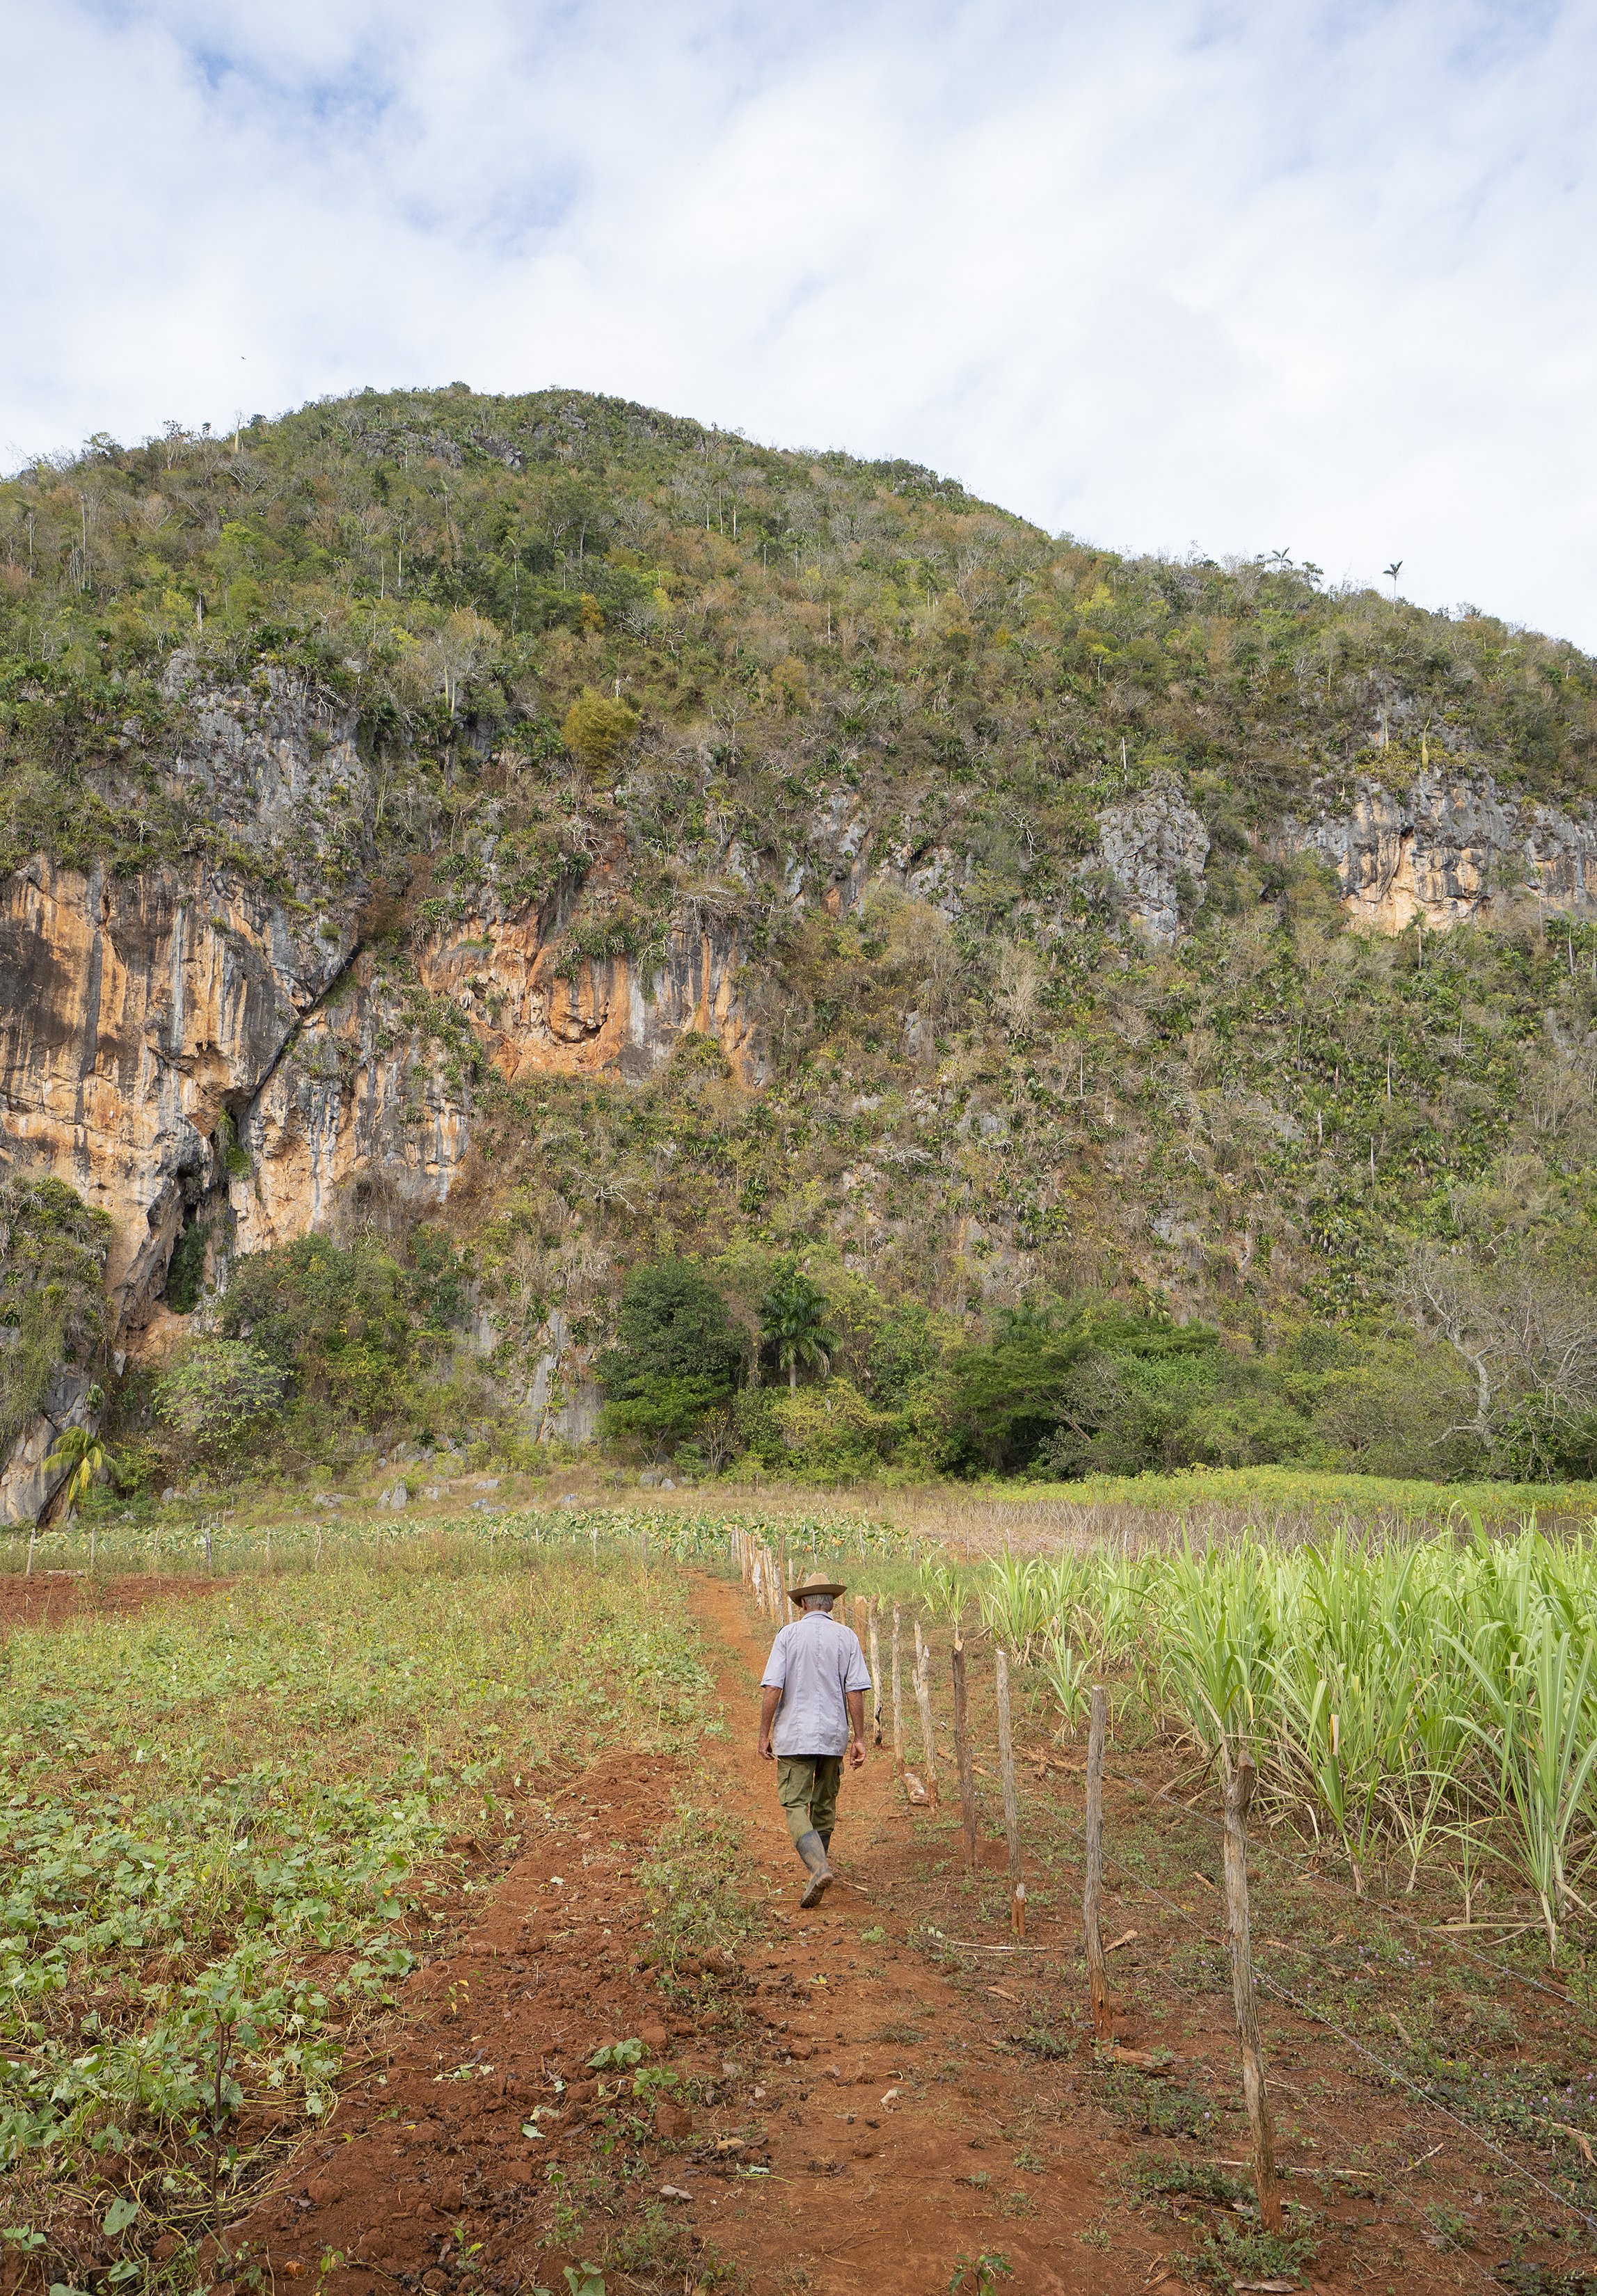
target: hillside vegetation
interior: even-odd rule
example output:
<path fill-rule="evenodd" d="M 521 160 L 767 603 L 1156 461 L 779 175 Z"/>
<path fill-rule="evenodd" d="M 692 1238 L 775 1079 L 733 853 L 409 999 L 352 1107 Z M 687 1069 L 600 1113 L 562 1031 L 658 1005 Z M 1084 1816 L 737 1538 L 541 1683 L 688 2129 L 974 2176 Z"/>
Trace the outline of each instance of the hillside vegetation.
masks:
<path fill-rule="evenodd" d="M 507 1456 L 547 1424 L 531 1376 L 560 1317 L 556 1403 L 605 1349 L 608 1439 L 636 1455 L 825 1472 L 1094 1472 L 1279 1459 L 1402 1473 L 1581 1473 L 1597 1467 L 1597 1308 L 1591 1285 L 1597 927 L 1502 909 L 1498 926 L 1380 939 L 1349 930 L 1329 873 L 1281 842 L 1284 821 L 1442 766 L 1569 807 L 1597 788 L 1597 664 L 1473 609 L 1431 615 L 1289 562 L 1132 560 L 1043 533 L 915 465 L 774 450 L 621 402 L 561 391 L 488 399 L 459 385 L 432 393 L 364 393 L 213 439 L 177 430 L 135 449 L 103 439 L 0 486 L 0 851 L 128 873 L 199 857 L 272 890 L 354 906 L 411 1024 L 442 1047 L 476 1127 L 467 1180 L 420 1238 L 401 1218 L 338 1222 L 316 1279 L 359 1302 L 354 1324 L 206 1305 L 197 1263 L 173 1305 L 201 1308 L 197 1385 L 233 1401 L 185 1421 L 136 1380 L 119 1426 L 150 1475 L 213 1469 L 275 1427 L 284 1460 L 465 1430 Z M 423 992 L 416 956 L 431 939 L 539 906 L 569 961 L 624 955 L 647 972 L 686 919 L 733 942 L 758 1062 L 692 1035 L 649 1080 L 499 1074 L 482 1002 Z M 258 833 L 182 767 L 202 699 L 290 686 L 326 722 L 352 711 L 366 782 L 327 790 L 284 837 Z M 1100 849 L 1103 810 L 1163 791 L 1196 808 L 1211 843 L 1205 873 L 1177 874 L 1181 934 L 1162 947 L 1136 929 Z M 737 1346 L 705 1324 L 691 1365 L 640 1325 L 616 1352 L 624 1286 L 684 1266 L 722 1302 Z M 235 1299 L 280 1302 L 306 1270 L 278 1253 L 234 1273 Z M 202 1352 L 251 1348 L 271 1377 Z"/>

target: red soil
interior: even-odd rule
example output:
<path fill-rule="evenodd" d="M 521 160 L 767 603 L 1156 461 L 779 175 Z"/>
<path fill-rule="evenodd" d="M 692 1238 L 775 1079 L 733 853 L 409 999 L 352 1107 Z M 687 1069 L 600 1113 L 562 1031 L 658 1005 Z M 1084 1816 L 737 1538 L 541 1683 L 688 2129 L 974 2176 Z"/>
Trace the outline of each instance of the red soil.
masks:
<path fill-rule="evenodd" d="M 229 1583 L 224 1579 L 146 1575 L 89 1578 L 86 1573 L 37 1570 L 30 1575 L 19 1571 L 0 1575 L 0 1636 L 20 1626 L 56 1627 L 85 1615 L 129 1615 L 152 1603 L 207 1595 Z"/>
<path fill-rule="evenodd" d="M 562 2288 L 564 2267 L 605 2251 L 609 2293 L 739 2285 L 763 2296 L 878 2289 L 931 2296 L 985 2252 L 1006 2259 L 1016 2296 L 1179 2287 L 1174 2267 L 1193 2236 L 1125 2203 L 1120 2175 L 1146 2142 L 1109 2110 L 1080 2023 L 1084 1988 L 1067 1907 L 1038 1923 L 1046 1951 L 933 1961 L 909 1934 L 930 1923 L 996 1945 L 1003 1934 L 959 1888 L 958 1837 L 910 1818 L 885 1757 L 846 1783 L 834 1857 L 843 1878 L 818 1915 L 797 1911 L 801 1874 L 753 1742 L 754 1686 L 767 1637 L 735 1587 L 702 1580 L 697 1601 L 729 1731 L 702 1744 L 711 1802 L 748 1821 L 746 1896 L 764 1934 L 728 1965 L 691 1972 L 687 1994 L 646 1964 L 650 1931 L 637 1867 L 666 1825 L 675 1785 L 687 1782 L 667 1762 L 609 1757 L 569 1788 L 547 1833 L 484 1898 L 469 1930 L 420 1972 L 325 2134 L 303 2146 L 276 2194 L 229 2234 L 275 2285 L 325 2277 L 340 2296 L 400 2285 L 505 2292 Z M 1387 2205 L 1355 2180 L 1343 2199 L 1315 2194 L 1322 2245 L 1310 2288 L 1403 2285 L 1406 2292 L 1479 2284 L 1477 2259 L 1439 2252 L 1400 2165 L 1443 2136 L 1390 2098 L 1316 2029 L 1272 2010 L 1267 2018 L 1287 2170 L 1305 2176 L 1389 2139 Z M 1121 2024 L 1123 2038 L 1173 2053 L 1181 2082 L 1213 2099 L 1217 2124 L 1200 2157 L 1239 2155 L 1230 1999 L 1163 1982 L 1173 1939 L 1152 1902 L 1128 1885 L 1109 1915 L 1132 1938 L 1113 1966 L 1151 1972 L 1170 2014 Z M 641 2037 L 652 2061 L 705 2085 L 696 2108 L 647 2107 L 584 2070 L 597 2046 Z M 1068 2037 L 1057 2061 L 1026 2054 L 1016 2042 L 1036 2027 Z"/>

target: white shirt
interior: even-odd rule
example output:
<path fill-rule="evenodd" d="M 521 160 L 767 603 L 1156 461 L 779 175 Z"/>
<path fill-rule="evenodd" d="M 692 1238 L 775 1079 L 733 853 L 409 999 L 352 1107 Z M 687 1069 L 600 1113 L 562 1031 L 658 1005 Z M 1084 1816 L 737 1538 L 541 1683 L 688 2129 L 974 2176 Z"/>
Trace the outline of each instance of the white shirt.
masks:
<path fill-rule="evenodd" d="M 761 1688 L 778 1688 L 783 1693 L 772 1733 L 773 1750 L 778 1755 L 840 1757 L 850 1741 L 845 1694 L 870 1690 L 871 1681 L 859 1640 L 852 1629 L 823 1611 L 811 1611 L 781 1628 L 775 1637 L 761 1680 Z"/>

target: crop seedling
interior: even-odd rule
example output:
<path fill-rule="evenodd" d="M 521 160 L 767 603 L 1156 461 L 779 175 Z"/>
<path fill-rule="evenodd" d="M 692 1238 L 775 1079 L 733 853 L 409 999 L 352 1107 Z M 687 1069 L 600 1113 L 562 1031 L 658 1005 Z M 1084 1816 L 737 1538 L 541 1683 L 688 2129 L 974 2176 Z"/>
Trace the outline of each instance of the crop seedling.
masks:
<path fill-rule="evenodd" d="M 1013 2276 L 1013 2268 L 1007 2255 L 1000 2251 L 983 2251 L 972 2259 L 962 2254 L 957 2258 L 948 2285 L 951 2296 L 992 2296 L 998 2282 Z"/>

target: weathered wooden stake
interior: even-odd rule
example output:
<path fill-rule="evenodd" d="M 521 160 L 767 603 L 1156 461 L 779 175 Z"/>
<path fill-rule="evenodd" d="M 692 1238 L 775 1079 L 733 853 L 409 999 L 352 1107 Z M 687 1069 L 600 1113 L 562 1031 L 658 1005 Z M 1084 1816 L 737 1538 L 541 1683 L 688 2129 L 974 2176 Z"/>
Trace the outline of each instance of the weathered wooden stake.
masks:
<path fill-rule="evenodd" d="M 1107 1727 L 1107 1697 L 1103 1685 L 1094 1685 L 1091 1692 L 1087 1774 L 1086 1831 L 1086 1870 L 1083 1899 L 1083 1920 L 1095 2035 L 1103 2041 L 1113 2038 L 1113 2021 L 1107 1997 L 1107 1972 L 1100 1927 L 1102 1874 L 1102 1789 Z"/>
<path fill-rule="evenodd" d="M 893 1606 L 891 1653 L 892 1727 L 894 1769 L 901 1774 L 903 1767 L 903 1742 L 901 1661 L 901 1628 L 899 1606 Z"/>
<path fill-rule="evenodd" d="M 1008 1654 L 1000 1644 L 995 1649 L 995 1687 L 1008 1869 L 1011 1884 L 1011 1923 L 1016 1935 L 1024 1936 L 1025 1894 L 1022 1878 L 1018 1814 L 1010 1705 Z"/>
<path fill-rule="evenodd" d="M 878 1637 L 877 1607 L 873 1603 L 868 1606 L 868 1664 L 872 1683 L 872 1742 L 878 1749 L 883 1742 L 882 1712 L 882 1695 Z"/>
<path fill-rule="evenodd" d="M 934 1808 L 938 1800 L 935 1742 L 929 1682 L 929 1649 L 925 1644 L 918 1619 L 915 1623 L 916 1662 L 914 1684 L 923 1744 L 926 1787 L 929 1801 Z"/>
<path fill-rule="evenodd" d="M 975 1871 L 977 1853 L 977 1814 L 973 1759 L 968 1730 L 967 1673 L 962 1634 L 956 1626 L 952 1648 L 951 1669 L 955 1749 L 967 1872 Z"/>
<path fill-rule="evenodd" d="M 1235 2010 L 1239 2036 L 1245 2106 L 1248 2116 L 1261 2221 L 1268 2230 L 1280 2230 L 1281 2218 L 1270 2112 L 1265 2086 L 1251 1956 L 1245 1820 L 1256 1781 L 1256 1768 L 1245 1748 L 1233 1767 L 1222 1751 L 1225 1765 L 1223 1866 Z"/>

